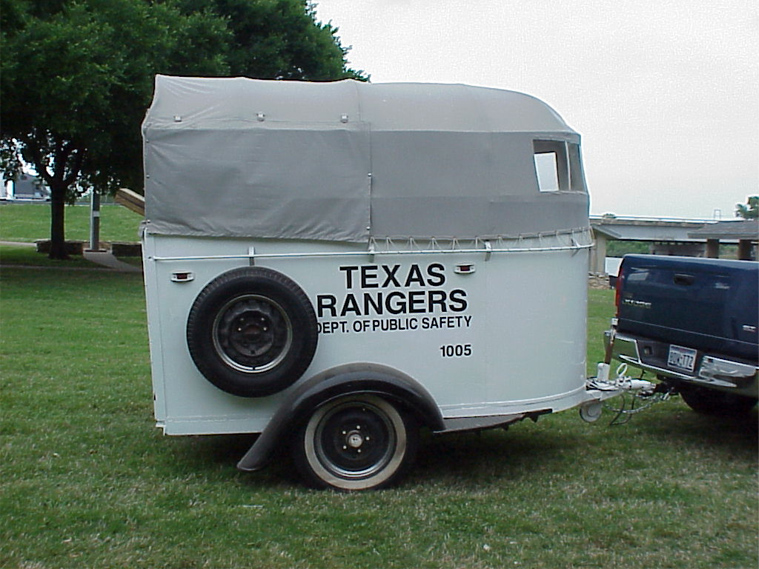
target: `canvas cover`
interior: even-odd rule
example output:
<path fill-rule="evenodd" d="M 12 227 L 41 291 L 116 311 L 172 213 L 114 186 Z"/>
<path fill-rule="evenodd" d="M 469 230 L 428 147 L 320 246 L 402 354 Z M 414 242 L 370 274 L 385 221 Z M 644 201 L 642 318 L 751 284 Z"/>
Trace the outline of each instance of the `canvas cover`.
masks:
<path fill-rule="evenodd" d="M 588 227 L 588 195 L 583 191 L 539 192 L 533 156 L 535 139 L 579 143 L 579 137 L 549 106 L 530 96 L 508 91 L 460 85 L 420 84 L 368 84 L 350 80 L 328 83 L 285 82 L 231 78 L 216 79 L 157 76 L 154 99 L 143 124 L 145 171 L 146 217 L 149 230 L 155 234 L 365 242 L 371 237 L 452 237 L 515 236 Z"/>

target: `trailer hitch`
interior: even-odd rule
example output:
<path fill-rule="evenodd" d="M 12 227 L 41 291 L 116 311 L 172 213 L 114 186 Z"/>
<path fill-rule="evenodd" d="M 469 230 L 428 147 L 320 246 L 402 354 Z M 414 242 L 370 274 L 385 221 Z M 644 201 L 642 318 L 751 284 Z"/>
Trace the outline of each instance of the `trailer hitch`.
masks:
<path fill-rule="evenodd" d="M 590 391 L 596 391 L 601 395 L 591 401 L 580 406 L 580 417 L 587 422 L 593 422 L 599 419 L 604 408 L 616 413 L 609 424 L 614 425 L 627 423 L 632 415 L 642 412 L 656 403 L 668 400 L 674 393 L 674 389 L 664 384 L 659 384 L 639 378 L 634 378 L 627 375 L 628 365 L 623 363 L 616 370 L 616 376 L 613 380 L 609 378 L 610 367 L 608 363 L 599 363 L 596 377 L 589 378 L 586 383 L 586 388 Z"/>

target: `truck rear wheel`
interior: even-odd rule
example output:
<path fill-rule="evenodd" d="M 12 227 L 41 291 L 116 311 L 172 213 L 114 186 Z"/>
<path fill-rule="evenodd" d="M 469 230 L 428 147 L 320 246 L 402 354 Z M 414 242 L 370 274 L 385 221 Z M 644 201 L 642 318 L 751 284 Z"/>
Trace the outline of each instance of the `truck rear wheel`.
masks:
<path fill-rule="evenodd" d="M 377 489 L 391 485 L 399 479 L 413 462 L 418 444 L 418 428 L 413 418 L 388 400 L 376 395 L 362 394 L 350 394 L 327 402 L 316 408 L 306 423 L 296 434 L 293 443 L 293 456 L 297 467 L 307 484 L 316 488 L 331 488 L 346 491 Z"/>
<path fill-rule="evenodd" d="M 189 313 L 187 325 L 187 341 L 191 357 L 199 370 L 210 382 L 226 392 L 245 397 L 261 397 L 281 391 L 299 379 L 312 360 L 317 345 L 317 327 L 315 313 L 307 296 L 295 282 L 278 272 L 263 267 L 245 267 L 224 273 L 209 283 L 196 299 Z"/>
<path fill-rule="evenodd" d="M 699 413 L 713 415 L 722 415 L 724 416 L 745 414 L 751 411 L 757 403 L 757 399 L 749 397 L 688 385 L 680 385 L 678 390 L 682 398 L 690 408 Z"/>

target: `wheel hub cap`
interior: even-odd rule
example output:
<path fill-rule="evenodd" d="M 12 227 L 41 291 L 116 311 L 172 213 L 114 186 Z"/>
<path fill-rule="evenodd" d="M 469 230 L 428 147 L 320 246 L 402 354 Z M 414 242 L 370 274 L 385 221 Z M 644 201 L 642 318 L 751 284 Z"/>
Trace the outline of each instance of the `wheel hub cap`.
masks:
<path fill-rule="evenodd" d="M 293 334 L 291 324 L 284 310 L 271 300 L 254 295 L 247 295 L 233 299 L 219 311 L 213 325 L 212 337 L 217 352 L 224 362 L 232 368 L 245 373 L 253 373 L 264 372 L 276 366 L 283 360 L 291 346 Z"/>
<path fill-rule="evenodd" d="M 364 441 L 364 437 L 358 432 L 355 431 L 348 434 L 347 439 L 347 446 L 348 446 L 354 449 L 358 449 L 363 445 Z"/>

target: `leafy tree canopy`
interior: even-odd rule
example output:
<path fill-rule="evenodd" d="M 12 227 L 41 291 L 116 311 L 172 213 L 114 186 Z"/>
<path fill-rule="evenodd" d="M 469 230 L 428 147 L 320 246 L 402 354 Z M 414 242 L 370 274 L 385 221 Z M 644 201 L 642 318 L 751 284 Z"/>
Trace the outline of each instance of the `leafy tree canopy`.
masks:
<path fill-rule="evenodd" d="M 63 205 L 90 188 L 103 192 L 124 186 L 141 189 L 141 152 L 140 125 L 152 94 L 154 76 L 158 73 L 203 76 L 244 76 L 275 79 L 333 80 L 350 77 L 364 79 L 363 74 L 346 68 L 346 51 L 335 36 L 336 28 L 316 22 L 313 7 L 304 0 L 0 0 L 0 93 L 1 103 L 0 163 L 7 180 L 20 170 L 22 161 L 32 165 L 52 191 L 51 257 L 64 257 Z"/>
<path fill-rule="evenodd" d="M 736 204 L 736 216 L 745 219 L 759 219 L 759 196 L 752 196 L 747 199 L 747 204 Z"/>

